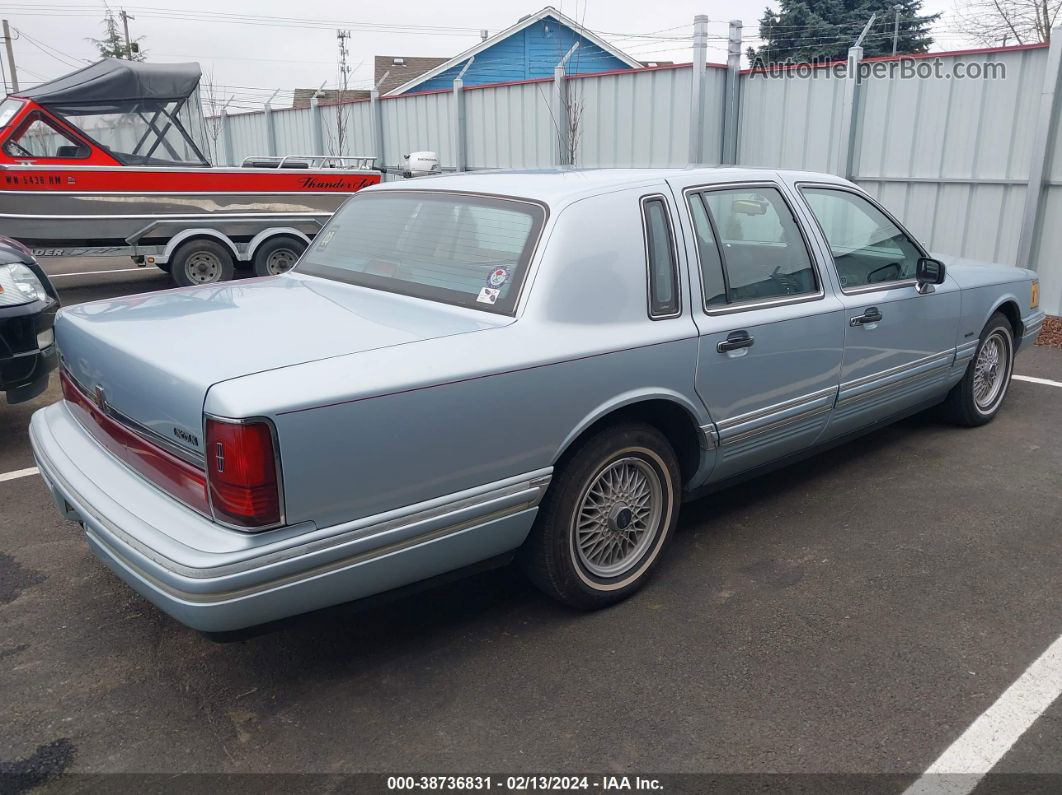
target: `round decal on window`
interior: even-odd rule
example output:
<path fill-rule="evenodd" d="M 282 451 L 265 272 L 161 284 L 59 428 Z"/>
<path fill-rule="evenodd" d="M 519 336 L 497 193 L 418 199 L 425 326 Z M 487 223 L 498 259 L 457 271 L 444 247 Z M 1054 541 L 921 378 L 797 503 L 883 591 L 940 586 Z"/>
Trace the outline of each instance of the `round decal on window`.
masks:
<path fill-rule="evenodd" d="M 494 289 L 499 289 L 505 284 L 509 277 L 509 270 L 505 267 L 497 267 L 489 274 L 487 281 L 487 286 Z"/>

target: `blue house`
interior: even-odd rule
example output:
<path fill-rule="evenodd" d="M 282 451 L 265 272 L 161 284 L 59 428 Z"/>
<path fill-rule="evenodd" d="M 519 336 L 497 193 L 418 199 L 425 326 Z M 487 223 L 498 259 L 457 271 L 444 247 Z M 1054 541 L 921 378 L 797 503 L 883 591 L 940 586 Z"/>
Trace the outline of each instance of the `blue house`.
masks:
<path fill-rule="evenodd" d="M 388 97 L 407 93 L 451 89 L 453 81 L 471 59 L 463 80 L 465 87 L 552 77 L 554 68 L 577 41 L 580 45 L 567 64 L 568 75 L 640 68 L 642 64 L 553 8 L 546 7 L 454 57 L 436 65 L 404 83 L 384 92 Z"/>

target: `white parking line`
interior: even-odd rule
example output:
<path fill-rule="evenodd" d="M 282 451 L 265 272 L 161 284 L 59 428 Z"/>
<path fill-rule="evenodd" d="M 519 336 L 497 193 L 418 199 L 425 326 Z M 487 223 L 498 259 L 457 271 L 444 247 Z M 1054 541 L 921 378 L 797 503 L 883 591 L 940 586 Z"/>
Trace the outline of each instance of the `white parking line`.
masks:
<path fill-rule="evenodd" d="M 38 474 L 39 470 L 35 467 L 18 470 L 5 473 L 0 473 L 0 482 L 21 478 Z"/>
<path fill-rule="evenodd" d="M 982 779 L 1015 744 L 1024 733 L 1062 693 L 1062 637 L 1059 637 L 999 698 L 990 708 L 974 721 L 966 731 L 951 745 L 907 791 L 904 795 L 964 795 L 972 791 Z"/>
<path fill-rule="evenodd" d="M 1062 388 L 1062 382 L 1037 377 L 1018 375 L 1013 375 L 1012 379 L 1033 383 L 1058 387 Z"/>
<path fill-rule="evenodd" d="M 62 273 L 54 274 L 47 274 L 53 279 L 61 277 L 95 275 L 140 271 L 148 272 L 156 269 L 144 267 L 135 267 L 131 268 L 127 268 L 81 272 Z"/>

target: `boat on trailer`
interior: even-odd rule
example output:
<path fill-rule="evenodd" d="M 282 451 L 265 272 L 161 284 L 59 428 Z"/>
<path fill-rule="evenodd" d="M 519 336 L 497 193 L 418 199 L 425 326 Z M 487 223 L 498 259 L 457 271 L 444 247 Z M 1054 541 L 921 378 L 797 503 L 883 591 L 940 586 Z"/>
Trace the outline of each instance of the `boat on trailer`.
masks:
<path fill-rule="evenodd" d="M 215 167 L 204 154 L 209 139 L 197 97 L 201 72 L 198 64 L 151 64 L 108 58 L 65 76 L 7 97 L 0 106 L 0 234 L 16 239 L 39 256 L 130 255 L 140 264 L 154 264 L 171 271 L 178 285 L 230 279 L 236 262 L 252 263 L 259 274 L 278 273 L 288 268 L 347 196 L 382 179 L 372 157 L 321 156 L 251 157 L 237 167 Z"/>

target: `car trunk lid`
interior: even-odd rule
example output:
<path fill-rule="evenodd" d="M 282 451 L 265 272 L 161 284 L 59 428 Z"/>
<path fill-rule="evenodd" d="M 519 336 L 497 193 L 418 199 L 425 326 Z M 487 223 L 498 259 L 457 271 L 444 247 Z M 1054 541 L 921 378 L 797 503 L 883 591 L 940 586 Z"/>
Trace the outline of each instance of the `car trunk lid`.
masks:
<path fill-rule="evenodd" d="M 212 384 L 246 375 L 323 359 L 489 328 L 512 322 L 509 318 L 296 274 L 281 277 L 244 280 L 220 285 L 188 288 L 87 303 L 62 311 L 55 327 L 63 365 L 89 399 L 106 407 L 109 413 L 133 427 L 197 458 L 203 454 L 203 405 Z"/>

